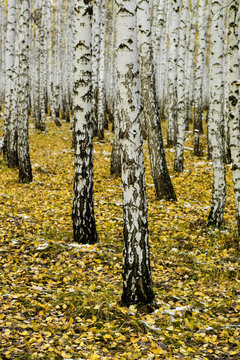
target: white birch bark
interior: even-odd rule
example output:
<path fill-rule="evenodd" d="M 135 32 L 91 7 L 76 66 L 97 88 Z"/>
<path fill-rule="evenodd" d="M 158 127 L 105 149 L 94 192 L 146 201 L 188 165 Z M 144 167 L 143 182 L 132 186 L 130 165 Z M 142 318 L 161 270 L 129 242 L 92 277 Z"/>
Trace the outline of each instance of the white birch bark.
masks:
<path fill-rule="evenodd" d="M 93 191 L 93 134 L 92 111 L 91 74 L 91 57 L 92 35 L 91 31 L 92 11 L 92 4 L 91 0 L 76 0 L 75 4 L 74 19 L 75 28 L 74 69 L 73 114 L 75 125 L 75 136 L 76 140 L 75 149 L 74 195 L 72 217 L 73 221 L 74 241 L 82 243 L 95 243 L 97 239 L 96 228 L 94 214 Z"/>
<path fill-rule="evenodd" d="M 166 24 L 166 13 L 165 15 L 167 5 L 167 1 L 165 0 L 159 0 L 158 5 L 156 17 L 156 30 L 155 35 L 152 40 L 153 52 L 153 60 L 155 72 L 155 78 L 156 94 L 159 105 L 160 100 L 161 78 L 160 80 L 161 74 L 161 64 L 160 66 L 161 61 L 163 46 L 163 39 L 164 27 Z"/>
<path fill-rule="evenodd" d="M 178 46 L 178 42 L 179 20 L 180 0 L 172 0 L 171 12 L 170 16 L 169 25 L 169 43 L 168 66 L 168 87 L 167 110 L 167 146 L 171 147 L 176 144 L 177 118 L 177 88 L 176 84 L 177 78 L 177 68 Z"/>
<path fill-rule="evenodd" d="M 7 146 L 6 145 L 7 153 L 7 158 L 8 166 L 12 168 L 16 167 L 18 163 L 17 156 L 17 137 L 16 114 L 16 106 L 14 92 L 16 85 L 17 77 L 16 79 L 15 54 L 15 49 L 16 21 L 15 23 L 16 5 L 15 0 L 9 0 L 7 6 L 8 12 L 7 27 L 6 40 L 5 57 L 6 69 L 5 104 L 4 117 Z"/>
<path fill-rule="evenodd" d="M 229 46 L 228 25 L 228 9 L 227 5 L 225 9 L 224 32 L 224 40 L 223 61 L 223 67 L 224 89 L 224 152 L 225 164 L 230 164 L 231 162 L 230 138 L 229 129 L 228 113 L 229 111 L 229 89 L 230 85 L 229 68 L 230 64 L 229 63 Z M 225 0 L 225 4 L 227 0 Z"/>
<path fill-rule="evenodd" d="M 236 206 L 236 217 L 238 229 L 238 238 L 240 235 L 240 135 L 239 112 L 239 85 L 237 85 L 237 80 L 239 80 L 239 42 L 238 19 L 239 4 L 238 0 L 235 0 L 230 3 L 228 10 L 228 39 L 229 43 L 228 60 L 229 68 L 228 66 L 229 81 L 228 104 L 229 112 L 228 117 L 230 141 L 230 148 L 231 152 L 233 176 L 235 200 Z M 239 247 L 239 238 L 237 244 Z"/>
<path fill-rule="evenodd" d="M 45 131 L 46 127 L 46 116 L 45 112 L 46 108 L 45 104 L 46 84 L 46 50 L 45 43 L 46 45 L 45 20 L 46 10 L 45 1 L 41 1 L 39 5 L 39 35 L 40 57 L 40 75 L 39 73 L 40 81 L 39 92 L 40 114 L 40 129 L 41 131 Z"/>
<path fill-rule="evenodd" d="M 1 45 L 0 62 L 1 60 L 0 69 L 0 83 L 2 84 L 0 90 L 0 109 L 2 109 L 2 106 L 4 102 L 5 86 L 5 45 L 6 25 L 6 16 L 5 5 L 5 1 L 2 0 L 0 6 L 1 13 L 0 14 L 0 24 L 1 28 L 0 33 Z"/>
<path fill-rule="evenodd" d="M 148 238 L 147 208 L 144 169 L 140 115 L 140 88 L 139 67 L 137 49 L 136 0 L 116 0 L 117 12 L 116 27 L 117 31 L 116 48 L 116 67 L 117 71 L 116 94 L 116 114 L 120 122 L 120 135 L 122 151 L 122 175 L 123 197 L 124 239 L 123 268 L 123 286 L 122 303 L 127 306 L 136 303 L 151 304 L 153 300 L 152 284 L 150 270 Z"/>
<path fill-rule="evenodd" d="M 115 17 L 114 12 L 114 0 L 109 0 L 109 4 L 107 10 L 107 30 L 106 28 L 107 36 L 106 35 L 107 41 L 106 48 L 105 65 L 106 69 L 105 74 L 105 81 L 106 103 L 106 109 L 109 116 L 109 121 L 113 123 L 113 110 L 114 88 L 114 60 L 115 56 L 114 49 L 114 38 L 115 30 L 114 21 Z"/>
<path fill-rule="evenodd" d="M 19 18 L 18 35 L 19 39 L 18 43 L 19 71 L 18 98 L 18 148 L 19 170 L 19 179 L 20 183 L 28 183 L 32 181 L 32 172 L 30 158 L 29 146 L 28 123 L 29 104 L 28 100 L 29 96 L 29 19 L 30 5 L 29 0 L 19 0 L 20 9 Z"/>
<path fill-rule="evenodd" d="M 104 137 L 104 127 L 106 120 L 106 116 L 105 93 L 105 58 L 105 43 L 106 21 L 106 0 L 102 0 L 101 5 L 101 13 L 100 20 L 101 18 L 100 37 L 100 55 L 99 62 L 98 85 L 98 107 L 97 111 L 98 125 L 98 139 L 103 141 Z"/>
<path fill-rule="evenodd" d="M 52 99 L 53 117 L 54 121 L 60 118 L 60 108 L 62 108 L 61 98 L 61 73 L 62 69 L 61 62 L 62 31 L 62 20 L 63 4 L 63 0 L 58 0 L 56 6 L 55 19 L 56 17 L 55 32 L 55 39 L 53 45 L 54 68 L 53 73 Z"/>
<path fill-rule="evenodd" d="M 174 167 L 175 171 L 179 172 L 183 171 L 184 145 L 185 140 L 186 122 L 186 113 L 185 90 L 185 71 L 186 49 L 186 39 L 187 21 L 187 17 L 189 10 L 190 0 L 183 0 L 181 6 L 181 12 L 179 28 L 179 49 L 178 56 L 177 69 L 178 73 L 177 78 L 177 94 L 178 100 L 177 109 L 178 113 L 177 120 L 177 138 L 175 160 Z"/>
<path fill-rule="evenodd" d="M 112 51 L 113 55 L 112 66 L 112 76 L 110 86 L 112 90 L 112 106 L 113 122 L 113 126 L 114 136 L 112 149 L 111 158 L 110 171 L 111 175 L 121 176 L 121 158 L 120 137 L 119 139 L 120 133 L 120 120 L 117 115 L 116 109 L 117 105 L 116 92 L 116 82 L 117 78 L 116 65 L 116 37 L 117 33 L 116 22 L 116 4 L 113 0 L 112 10 L 113 8 L 113 32 L 111 42 L 112 40 Z"/>
<path fill-rule="evenodd" d="M 39 0 L 37 0 L 34 4 L 34 16 L 35 22 L 34 27 L 35 25 L 34 50 L 34 93 L 33 106 L 35 122 L 35 128 L 39 130 L 44 130 L 44 127 L 42 127 L 41 122 L 41 117 L 40 96 L 40 55 L 41 51 L 40 36 L 40 26 L 39 22 L 41 21 L 40 12 L 40 4 Z"/>
<path fill-rule="evenodd" d="M 72 65 L 73 57 L 72 59 L 73 47 L 73 0 L 69 0 L 69 6 L 67 12 L 67 21 L 66 38 L 65 42 L 66 42 L 65 48 L 66 52 L 65 71 L 65 91 L 64 95 L 65 109 L 65 118 L 67 122 L 70 122 L 71 105 L 72 89 Z"/>
<path fill-rule="evenodd" d="M 159 52 L 160 60 L 159 59 L 160 67 L 160 79 L 156 78 L 156 82 L 160 81 L 159 82 L 159 87 L 157 84 L 157 88 L 159 88 L 159 109 L 161 121 L 165 119 L 165 105 L 168 92 L 168 53 L 169 49 L 168 42 L 168 33 L 169 23 L 171 4 L 171 0 L 165 0 L 166 2 L 166 6 L 164 10 L 164 23 L 162 36 L 161 43 L 160 54 Z M 163 0 L 160 0 L 159 5 L 160 3 Z"/>
<path fill-rule="evenodd" d="M 187 53 L 185 73 L 186 105 L 187 112 L 186 119 L 186 128 L 190 127 L 189 126 L 189 123 L 192 122 L 192 110 L 193 94 L 194 74 L 195 64 L 194 62 L 196 42 L 195 40 L 197 27 L 196 28 L 197 22 L 197 0 L 192 0 L 191 7 L 191 23 L 189 31 L 190 33 L 188 38 L 189 40 L 187 43 Z"/>
<path fill-rule="evenodd" d="M 46 113 L 48 113 L 50 109 L 51 95 L 51 89 L 52 67 L 52 26 L 53 28 L 52 19 L 52 5 L 50 0 L 45 0 L 45 15 L 44 22 L 46 37 L 45 41 L 46 51 L 46 103 L 47 109 Z M 49 105 L 49 110 L 48 108 Z"/>
<path fill-rule="evenodd" d="M 210 14 L 211 4 L 208 0 L 205 5 L 205 18 L 206 36 L 205 53 L 204 64 L 203 77 L 202 92 L 203 106 L 203 110 L 207 110 L 208 112 L 209 104 L 209 58 L 208 56 L 210 44 Z"/>
<path fill-rule="evenodd" d="M 61 110 L 62 112 L 62 86 L 61 82 L 62 76 L 62 28 L 63 6 L 63 0 L 58 0 L 57 3 L 57 12 L 56 17 L 57 15 L 56 28 L 56 46 L 57 44 L 55 55 L 55 69 L 56 73 L 55 77 L 56 103 L 56 112 L 58 119 L 60 116 L 59 111 Z"/>
<path fill-rule="evenodd" d="M 30 26 L 29 43 L 29 52 L 33 55 L 29 57 L 29 85 L 31 90 L 30 93 L 29 106 L 31 110 L 32 115 L 34 115 L 34 109 L 35 89 L 35 65 L 34 67 L 35 61 L 35 53 L 34 40 L 35 42 L 34 35 L 35 26 L 34 23 L 34 5 L 33 0 L 30 0 L 30 23 L 29 28 Z"/>
<path fill-rule="evenodd" d="M 150 156 L 152 175 L 154 182 L 157 198 L 161 199 L 164 198 L 170 200 L 175 200 L 176 196 L 172 184 L 168 171 L 166 162 L 160 122 L 158 111 L 154 78 L 154 70 L 152 54 L 151 33 L 151 26 L 149 8 L 149 4 L 147 0 L 137 0 L 137 14 L 138 36 L 138 43 L 140 63 L 141 91 L 142 98 L 141 100 L 143 109 L 142 114 L 142 120 L 146 125 L 149 152 Z"/>
<path fill-rule="evenodd" d="M 92 75 L 93 97 L 93 105 L 94 127 L 94 135 L 97 135 L 98 123 L 98 90 L 99 92 L 98 85 L 99 70 L 100 50 L 100 43 L 101 39 L 100 38 L 100 4 L 101 4 L 100 0 L 96 0 L 94 1 L 93 10 L 93 14 L 92 31 L 93 35 L 92 40 L 92 44 L 93 48 L 92 53 Z"/>
<path fill-rule="evenodd" d="M 205 16 L 205 12 L 206 0 L 199 0 L 198 5 L 198 34 L 197 43 L 196 66 L 195 86 L 194 93 L 194 154 L 198 156 L 200 155 L 200 151 L 199 147 L 200 143 L 200 135 L 203 130 L 202 126 L 203 108 L 203 76 L 205 55 L 206 43 L 206 29 Z"/>
<path fill-rule="evenodd" d="M 223 36 L 223 29 L 224 27 L 222 1 L 218 0 L 213 0 L 212 5 L 211 43 L 210 64 L 210 102 L 208 130 L 209 138 L 211 145 L 212 153 L 213 175 L 213 187 L 212 204 L 208 220 L 208 224 L 220 227 L 222 223 L 225 203 L 226 191 L 225 166 L 224 163 L 224 129 L 223 106 Z"/>

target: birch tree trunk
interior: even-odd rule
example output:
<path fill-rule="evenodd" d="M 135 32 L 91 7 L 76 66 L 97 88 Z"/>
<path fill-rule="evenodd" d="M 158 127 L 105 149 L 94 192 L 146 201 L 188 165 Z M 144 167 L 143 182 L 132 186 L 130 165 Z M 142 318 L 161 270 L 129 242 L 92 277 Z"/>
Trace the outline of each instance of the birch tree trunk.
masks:
<path fill-rule="evenodd" d="M 230 81 L 229 70 L 230 66 L 229 61 L 229 46 L 228 25 L 228 6 L 225 10 L 224 31 L 224 40 L 223 61 L 223 67 L 224 89 L 224 154 L 225 164 L 231 164 L 232 161 L 231 156 L 230 142 L 229 125 L 229 119 L 228 121 L 229 113 L 229 93 Z M 225 4 L 227 0 L 225 0 Z"/>
<path fill-rule="evenodd" d="M 32 181 L 32 172 L 30 159 L 28 127 L 29 100 L 29 21 L 30 5 L 29 0 L 19 0 L 20 9 L 19 18 L 19 25 L 18 29 L 19 43 L 18 53 L 19 61 L 19 74 L 18 97 L 18 147 L 19 171 L 19 183 L 28 183 Z"/>
<path fill-rule="evenodd" d="M 91 73 L 91 56 L 92 36 L 91 31 L 92 9 L 92 4 L 91 0 L 76 0 L 75 5 L 74 20 L 75 26 L 74 71 L 73 114 L 75 125 L 75 137 L 76 141 L 75 152 L 74 192 L 72 218 L 73 222 L 74 239 L 76 242 L 92 244 L 97 241 L 96 225 L 94 215 L 93 190 L 93 133 L 92 110 Z"/>
<path fill-rule="evenodd" d="M 186 40 L 187 20 L 187 16 L 189 9 L 190 1 L 183 0 L 181 8 L 181 14 L 179 30 L 179 49 L 177 67 L 178 67 L 177 86 L 177 91 L 178 103 L 177 107 L 178 113 L 177 134 L 177 138 L 175 160 L 174 167 L 175 171 L 179 172 L 183 171 L 184 146 L 185 139 L 186 123 L 186 114 L 185 91 L 185 71 L 186 49 Z"/>
<path fill-rule="evenodd" d="M 46 83 L 46 49 L 45 45 L 46 41 L 45 34 L 46 36 L 45 29 L 45 23 L 44 18 L 46 14 L 46 8 L 43 0 L 42 5 L 44 6 L 39 7 L 39 17 L 40 15 L 39 24 L 39 35 L 40 57 L 40 75 L 39 73 L 40 79 L 39 99 L 40 105 L 40 119 L 41 117 L 40 125 L 40 129 L 41 131 L 45 131 L 46 127 L 46 116 L 45 111 L 46 107 L 45 105 Z"/>
<path fill-rule="evenodd" d="M 15 52 L 15 28 L 16 24 L 15 21 L 15 17 L 16 7 L 15 0 L 9 0 L 7 5 L 8 7 L 7 32 L 6 37 L 5 59 L 6 69 L 6 75 L 5 98 L 4 123 L 6 136 L 7 146 L 7 158 L 8 166 L 11 168 L 17 167 L 18 163 L 17 154 L 17 130 L 15 113 L 16 109 L 16 105 L 14 97 L 14 89 L 16 85 Z"/>
<path fill-rule="evenodd" d="M 116 64 L 117 74 L 116 93 L 117 105 L 116 114 L 120 121 L 120 135 L 122 151 L 122 174 L 123 196 L 124 240 L 123 265 L 123 286 L 122 303 L 128 306 L 131 304 L 145 304 L 150 305 L 153 301 L 152 280 L 151 280 L 148 241 L 148 233 L 147 210 L 142 143 L 140 115 L 140 86 L 139 69 L 137 49 L 137 39 L 136 0 L 117 0 L 117 15 L 116 26 L 117 30 L 116 51 Z"/>
<path fill-rule="evenodd" d="M 35 33 L 34 54 L 34 81 L 34 100 L 33 104 L 35 121 L 35 128 L 39 130 L 44 130 L 45 128 L 46 127 L 42 126 L 41 119 L 40 95 L 40 59 L 41 53 L 40 32 L 40 21 L 41 21 L 39 9 L 40 7 L 39 0 L 34 3 L 34 7 L 35 29 Z"/>
<path fill-rule="evenodd" d="M 151 28 L 149 8 L 149 4 L 147 0 L 138 0 L 137 5 L 138 41 L 140 64 L 141 90 L 143 111 L 142 114 L 142 118 L 146 125 L 148 143 L 151 165 L 152 172 L 157 198 L 161 199 L 165 198 L 169 200 L 176 200 L 176 196 L 172 184 L 167 167 L 160 123 L 156 98 L 154 75 L 154 70 L 152 57 Z"/>
<path fill-rule="evenodd" d="M 107 112 L 109 116 L 109 122 L 113 123 L 114 103 L 114 82 L 115 60 L 115 49 L 114 51 L 115 43 L 114 45 L 115 37 L 115 21 L 114 4 L 114 0 L 109 0 L 109 6 L 107 10 L 107 20 L 108 18 L 107 26 L 107 48 L 105 60 L 106 61 L 105 84 L 106 98 L 106 102 Z"/>
<path fill-rule="evenodd" d="M 164 27 L 166 24 L 166 11 L 167 11 L 166 7 L 167 5 L 166 0 L 159 0 L 157 11 L 156 20 L 156 31 L 155 35 L 152 40 L 153 54 L 153 60 L 155 71 L 155 79 L 156 93 L 158 104 L 160 104 L 161 82 L 161 64 L 160 66 L 162 56 L 163 46 L 163 41 Z"/>
<path fill-rule="evenodd" d="M 93 10 L 92 35 L 92 48 L 93 46 L 92 55 L 92 75 L 93 97 L 93 107 L 94 135 L 97 135 L 98 129 L 98 81 L 99 71 L 100 49 L 100 40 L 101 42 L 100 35 L 100 4 L 101 4 L 100 0 L 96 0 L 94 1 Z"/>
<path fill-rule="evenodd" d="M 177 118 L 177 88 L 176 84 L 177 78 L 177 68 L 178 46 L 178 40 L 179 20 L 180 0 L 172 0 L 171 13 L 169 23 L 169 40 L 168 77 L 168 88 L 167 111 L 167 146 L 171 147 L 176 144 Z"/>
<path fill-rule="evenodd" d="M 102 0 L 101 7 L 101 18 L 100 41 L 100 52 L 98 82 L 98 111 L 97 109 L 98 115 L 98 139 L 103 141 L 104 137 L 104 127 L 106 120 L 106 113 L 105 90 L 105 55 L 105 42 L 106 20 L 106 0 Z"/>
<path fill-rule="evenodd" d="M 210 64 L 210 98 L 209 121 L 209 127 L 208 131 L 212 152 L 213 174 L 213 187 L 212 204 L 208 220 L 208 224 L 220 227 L 222 223 L 225 203 L 226 191 L 225 166 L 224 163 L 224 129 L 223 106 L 223 29 L 224 27 L 222 2 L 219 0 L 213 0 L 212 5 L 211 43 Z"/>
<path fill-rule="evenodd" d="M 0 69 L 0 82 L 2 85 L 1 89 L 0 90 L 0 111 L 2 108 L 2 106 L 4 102 L 5 90 L 5 45 L 6 25 L 6 16 L 5 5 L 5 1 L 2 0 L 0 6 L 1 13 L 0 16 L 0 21 L 1 29 L 0 33 L 1 45 L 0 62 L 1 60 Z"/>
<path fill-rule="evenodd" d="M 239 112 L 239 85 L 236 80 L 239 80 L 239 42 L 238 19 L 239 4 L 238 0 L 235 0 L 230 3 L 228 10 L 228 38 L 229 42 L 228 61 L 229 66 L 228 70 L 229 78 L 229 88 L 228 99 L 229 113 L 228 118 L 229 126 L 230 144 L 232 163 L 233 176 L 234 188 L 236 207 L 236 217 L 238 229 L 238 236 L 240 236 L 240 135 Z"/>
<path fill-rule="evenodd" d="M 161 41 L 160 54 L 159 52 L 160 60 L 159 62 L 160 66 L 160 79 L 158 80 L 156 77 L 156 81 L 159 81 L 159 93 L 159 105 L 160 119 L 163 120 L 165 119 L 165 105 L 168 92 L 168 54 L 169 50 L 168 43 L 168 33 L 170 13 L 171 4 L 171 0 L 164 0 L 166 6 L 164 10 L 164 23 L 162 37 Z M 160 0 L 159 5 L 159 7 L 162 0 Z"/>
<path fill-rule="evenodd" d="M 120 136 L 120 120 L 117 115 L 116 109 L 117 105 L 116 92 L 116 80 L 117 82 L 116 63 L 116 37 L 118 29 L 116 27 L 116 3 L 112 0 L 113 18 L 113 33 L 111 37 L 112 51 L 112 75 L 110 83 L 110 88 L 112 91 L 112 103 L 113 125 L 114 136 L 111 156 L 110 172 L 112 174 L 110 175 L 121 176 L 121 159 Z"/>
<path fill-rule="evenodd" d="M 191 19 L 189 39 L 187 47 L 188 51 L 187 50 L 187 55 L 185 73 L 185 80 L 186 102 L 186 109 L 187 113 L 186 118 L 186 127 L 188 130 L 189 126 L 189 125 L 192 121 L 193 90 L 194 78 L 194 74 L 195 64 L 194 62 L 196 42 L 195 40 L 196 34 L 197 12 L 197 0 L 192 0 L 191 5 Z"/>
<path fill-rule="evenodd" d="M 206 41 L 206 34 L 205 11 L 205 6 L 206 0 L 199 0 L 198 7 L 198 33 L 197 44 L 196 67 L 195 85 L 194 96 L 194 154 L 198 156 L 200 155 L 200 151 L 199 147 L 200 143 L 200 135 L 203 130 L 202 126 L 203 108 L 203 93 L 202 89 L 203 81 L 203 75 L 205 55 Z"/>

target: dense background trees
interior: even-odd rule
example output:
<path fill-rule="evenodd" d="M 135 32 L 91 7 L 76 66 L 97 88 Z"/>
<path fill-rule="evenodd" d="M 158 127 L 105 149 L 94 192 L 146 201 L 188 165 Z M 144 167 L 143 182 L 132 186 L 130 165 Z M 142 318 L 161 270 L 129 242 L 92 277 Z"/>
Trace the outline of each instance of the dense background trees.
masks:
<path fill-rule="evenodd" d="M 124 264 L 129 289 L 134 289 L 126 264 L 134 264 L 134 277 L 138 277 L 137 267 L 142 262 L 149 273 L 147 216 L 142 145 L 142 136 L 147 139 L 156 198 L 172 201 L 177 199 L 170 177 L 165 155 L 164 144 L 175 152 L 174 170 L 179 174 L 184 171 L 184 145 L 187 131 L 191 129 L 193 149 L 195 156 L 202 156 L 203 133 L 208 139 L 208 154 L 213 166 L 213 192 L 208 224 L 220 227 L 223 220 L 226 192 L 225 163 L 232 163 L 238 227 L 239 223 L 239 151 L 238 66 L 239 60 L 238 5 L 236 1 L 199 0 L 189 1 L 180 0 L 96 1 L 64 0 L 58 1 L 40 0 L 36 1 L 10 0 L 6 2 L 1 0 L 1 49 L 0 54 L 1 106 L 4 116 L 4 129 L 0 147 L 9 168 L 19 167 L 19 182 L 28 183 L 32 181 L 29 147 L 28 122 L 29 114 L 33 120 L 35 128 L 41 132 L 46 131 L 46 121 L 51 118 L 59 128 L 63 121 L 71 122 L 72 134 L 72 145 L 75 151 L 75 166 L 73 210 L 72 216 L 75 242 L 92 243 L 97 242 L 93 197 L 93 135 L 97 136 L 99 141 L 104 141 L 104 131 L 109 125 L 114 133 L 110 173 L 116 176 L 122 175 L 125 249 Z M 166 142 L 162 136 L 162 124 L 166 120 L 167 126 Z M 132 300 L 124 300 L 128 304 L 140 301 L 141 296 L 132 295 Z M 138 258 L 133 261 L 131 257 L 134 253 Z M 150 274 L 146 283 L 151 283 Z M 140 248 L 145 255 L 139 254 Z"/>

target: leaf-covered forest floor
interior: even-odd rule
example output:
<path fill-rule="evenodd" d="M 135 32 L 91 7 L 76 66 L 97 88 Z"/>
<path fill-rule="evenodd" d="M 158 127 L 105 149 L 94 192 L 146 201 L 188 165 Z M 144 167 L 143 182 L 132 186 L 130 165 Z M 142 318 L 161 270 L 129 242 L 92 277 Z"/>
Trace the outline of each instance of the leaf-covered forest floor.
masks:
<path fill-rule="evenodd" d="M 206 225 L 211 200 L 212 184 L 212 169 L 207 157 L 206 141 L 203 141 L 203 156 L 199 158 L 193 156 L 191 131 L 187 133 L 185 171 L 179 175 L 173 172 L 174 149 L 166 150 L 170 171 L 178 199 L 175 203 L 156 200 L 150 170 L 146 142 L 144 146 L 146 157 L 146 170 L 152 273 L 156 298 L 159 308 L 150 314 L 139 311 L 133 306 L 129 309 L 121 307 L 119 303 L 122 289 L 121 275 L 123 239 L 122 230 L 121 187 L 120 179 L 112 177 L 109 170 L 112 134 L 107 131 L 105 142 L 94 141 L 95 186 L 95 211 L 99 241 L 96 246 L 82 246 L 73 242 L 71 216 L 73 184 L 73 156 L 70 126 L 66 123 L 59 129 L 48 119 L 46 133 L 40 133 L 30 124 L 31 156 L 34 180 L 30 185 L 18 184 L 18 171 L 8 169 L 1 156 L 0 164 L 0 359 L 90 359 L 182 359 L 197 360 L 204 359 L 235 360 L 240 359 L 240 291 L 239 257 L 235 249 L 235 209 L 231 176 L 231 166 L 227 166 L 228 187 L 225 218 L 221 230 L 208 229 Z M 0 130 L 2 134 L 3 123 L 1 119 Z"/>

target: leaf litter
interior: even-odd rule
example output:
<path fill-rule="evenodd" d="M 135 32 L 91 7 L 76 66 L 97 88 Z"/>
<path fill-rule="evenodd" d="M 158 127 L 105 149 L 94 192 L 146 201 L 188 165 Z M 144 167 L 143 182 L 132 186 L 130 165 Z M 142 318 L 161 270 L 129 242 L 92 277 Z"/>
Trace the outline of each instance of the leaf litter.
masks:
<path fill-rule="evenodd" d="M 132 306 L 128 309 L 120 306 L 123 239 L 122 230 L 122 200 L 120 179 L 111 176 L 109 172 L 112 134 L 107 131 L 104 143 L 94 142 L 95 212 L 99 241 L 94 247 L 73 243 L 71 215 L 73 184 L 73 155 L 69 125 L 64 123 L 60 130 L 48 122 L 48 131 L 42 134 L 31 126 L 30 131 L 31 157 L 33 165 L 34 182 L 27 185 L 18 184 L 18 171 L 7 168 L 4 160 L 0 160 L 0 329 L 0 359 L 59 359 L 64 360 L 95 359 L 137 359 L 236 360 L 240 358 L 240 295 L 239 256 L 235 248 L 236 240 L 235 210 L 231 170 L 227 167 L 228 190 L 224 222 L 221 231 L 207 228 L 207 218 L 211 201 L 211 166 L 206 157 L 206 142 L 201 160 L 192 155 L 191 138 L 185 143 L 185 171 L 179 175 L 173 172 L 174 151 L 166 150 L 171 177 L 178 197 L 178 202 L 157 201 L 154 192 L 146 143 L 144 142 L 152 273 L 158 309 L 149 314 Z M 1 119 L 0 128 L 2 134 L 3 123 Z"/>

